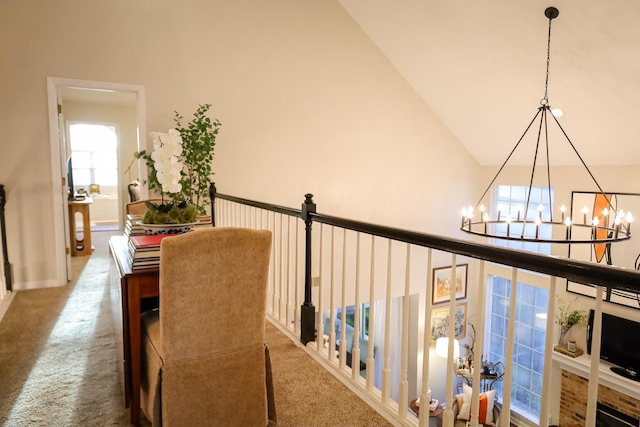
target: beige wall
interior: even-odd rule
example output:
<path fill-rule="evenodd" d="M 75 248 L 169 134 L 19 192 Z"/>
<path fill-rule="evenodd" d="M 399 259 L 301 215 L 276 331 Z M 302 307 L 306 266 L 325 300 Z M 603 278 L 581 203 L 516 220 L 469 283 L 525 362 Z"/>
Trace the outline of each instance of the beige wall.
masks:
<path fill-rule="evenodd" d="M 215 180 L 221 192 L 297 207 L 307 192 L 312 192 L 322 212 L 417 230 L 456 234 L 459 207 L 477 191 L 471 187 L 479 167 L 337 3 L 287 0 L 278 2 L 233 1 L 79 1 L 52 2 L 32 0 L 17 2 L 0 0 L 0 59 L 11 66 L 0 67 L 1 94 L 0 109 L 3 130 L 0 180 L 8 191 L 7 215 L 10 253 L 16 282 L 38 286 L 55 284 L 55 251 L 50 210 L 53 203 L 47 113 L 46 76 L 140 85 L 145 86 L 147 131 L 164 131 L 172 126 L 174 109 L 188 118 L 199 103 L 213 103 L 212 112 L 223 124 L 216 146 Z"/>

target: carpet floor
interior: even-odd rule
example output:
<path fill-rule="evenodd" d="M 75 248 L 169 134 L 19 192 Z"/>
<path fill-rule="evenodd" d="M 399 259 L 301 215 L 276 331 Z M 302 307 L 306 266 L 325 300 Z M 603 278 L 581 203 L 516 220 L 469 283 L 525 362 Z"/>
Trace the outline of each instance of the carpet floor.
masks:
<path fill-rule="evenodd" d="M 116 367 L 122 356 L 116 353 L 109 287 L 109 269 L 108 238 L 116 232 L 92 232 L 93 244 L 96 248 L 92 256 L 72 258 L 73 280 L 67 286 L 17 292 L 12 303 L 0 324 L 0 425 L 11 427 L 36 426 L 129 426 L 129 412 L 124 406 L 124 397 Z M 278 426 L 388 426 L 388 422 L 310 357 L 298 346 L 267 321 L 267 342 L 271 351 L 278 422 Z M 151 425 L 143 419 L 142 426 Z"/>

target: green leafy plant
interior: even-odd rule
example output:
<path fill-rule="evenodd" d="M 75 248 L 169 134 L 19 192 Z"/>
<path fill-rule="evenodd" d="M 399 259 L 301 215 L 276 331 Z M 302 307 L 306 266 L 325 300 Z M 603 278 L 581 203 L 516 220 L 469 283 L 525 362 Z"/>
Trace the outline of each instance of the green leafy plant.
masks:
<path fill-rule="evenodd" d="M 136 159 L 144 159 L 149 171 L 149 176 L 145 182 L 151 190 L 160 193 L 164 202 L 165 197 L 177 208 L 181 203 L 186 201 L 195 204 L 197 214 L 206 214 L 206 208 L 210 203 L 208 190 L 212 172 L 212 163 L 214 154 L 215 142 L 221 123 L 216 119 L 212 120 L 206 115 L 212 104 L 205 104 L 198 107 L 191 121 L 184 126 L 182 122 L 183 118 L 176 110 L 174 120 L 176 126 L 167 133 L 153 132 L 149 134 L 154 140 L 154 152 L 141 151 L 133 154 Z"/>
<path fill-rule="evenodd" d="M 205 104 L 198 107 L 193 118 L 186 126 L 182 125 L 183 117 L 175 111 L 175 118 L 176 128 L 183 140 L 183 155 L 185 167 L 183 182 L 183 191 L 197 206 L 199 214 L 204 214 L 206 206 L 210 205 L 209 194 L 209 188 L 212 172 L 212 164 L 214 153 L 216 137 L 222 124 L 216 119 L 212 120 L 206 115 L 212 104 Z"/>
<path fill-rule="evenodd" d="M 565 301 L 558 297 L 558 311 L 555 317 L 555 323 L 560 326 L 559 345 L 562 345 L 567 334 L 572 327 L 581 324 L 585 324 L 588 318 L 586 311 L 580 310 L 576 310 L 571 308 L 572 303 L 576 301 L 577 298 L 567 303 Z"/>

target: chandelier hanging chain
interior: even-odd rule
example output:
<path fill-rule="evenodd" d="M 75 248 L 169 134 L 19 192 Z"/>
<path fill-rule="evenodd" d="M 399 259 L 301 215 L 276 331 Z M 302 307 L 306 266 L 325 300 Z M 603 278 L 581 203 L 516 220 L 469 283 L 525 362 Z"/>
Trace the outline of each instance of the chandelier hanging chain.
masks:
<path fill-rule="evenodd" d="M 545 86 L 544 97 L 541 101 L 541 105 L 546 106 L 548 105 L 548 87 L 550 71 L 550 55 L 551 33 L 551 25 L 554 18 L 558 16 L 556 9 L 555 15 L 553 12 L 549 13 L 545 12 L 545 15 L 548 16 L 549 20 L 548 32 L 547 53 L 546 69 Z"/>

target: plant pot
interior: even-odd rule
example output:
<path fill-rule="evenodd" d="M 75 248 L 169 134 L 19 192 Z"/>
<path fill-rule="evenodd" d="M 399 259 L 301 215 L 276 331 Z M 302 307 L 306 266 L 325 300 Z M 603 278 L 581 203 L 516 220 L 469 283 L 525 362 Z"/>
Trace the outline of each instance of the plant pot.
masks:
<path fill-rule="evenodd" d="M 153 235 L 176 234 L 182 234 L 191 231 L 196 223 L 187 223 L 183 224 L 141 224 L 147 235 Z"/>

